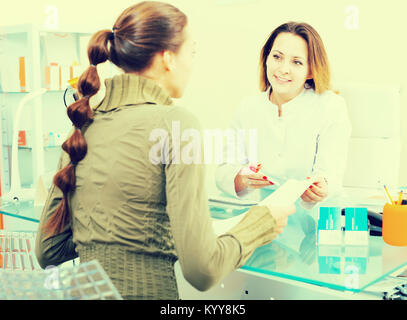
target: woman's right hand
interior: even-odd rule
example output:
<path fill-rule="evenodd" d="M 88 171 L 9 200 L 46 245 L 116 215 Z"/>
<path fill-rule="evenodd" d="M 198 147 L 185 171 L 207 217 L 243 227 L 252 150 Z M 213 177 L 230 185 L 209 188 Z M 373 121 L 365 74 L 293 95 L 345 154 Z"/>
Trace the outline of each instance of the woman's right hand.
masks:
<path fill-rule="evenodd" d="M 273 185 L 264 174 L 257 172 L 253 171 L 249 166 L 242 168 L 236 176 L 234 180 L 236 194 L 248 188 L 257 189 L 263 188 L 267 186 Z"/>
<path fill-rule="evenodd" d="M 295 212 L 295 205 L 266 205 L 252 206 L 249 210 L 237 224 L 226 233 L 232 235 L 240 242 L 241 254 L 241 258 L 237 266 L 238 267 L 243 265 L 254 251 L 257 248 L 270 243 L 282 232 L 287 223 L 288 216 Z"/>
<path fill-rule="evenodd" d="M 272 215 L 276 221 L 276 226 L 275 231 L 279 234 L 281 234 L 284 228 L 287 224 L 288 218 L 288 216 L 294 214 L 296 210 L 296 208 L 294 204 L 290 204 L 292 205 L 278 205 L 280 206 L 274 205 L 267 205 Z"/>

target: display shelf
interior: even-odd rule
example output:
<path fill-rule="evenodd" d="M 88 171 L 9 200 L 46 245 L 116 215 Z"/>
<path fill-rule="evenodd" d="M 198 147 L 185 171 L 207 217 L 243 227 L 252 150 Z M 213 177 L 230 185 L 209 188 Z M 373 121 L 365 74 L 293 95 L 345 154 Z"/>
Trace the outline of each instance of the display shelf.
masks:
<path fill-rule="evenodd" d="M 86 27 L 82 26 L 74 25 L 61 25 L 56 29 L 46 28 L 45 26 L 33 24 L 17 24 L 19 25 L 4 26 L 0 26 L 0 34 L 7 34 L 26 33 L 34 30 L 40 33 L 75 33 L 79 35 L 88 35 L 93 34 L 96 30 L 90 29 Z"/>
<path fill-rule="evenodd" d="M 27 90 L 29 91 L 20 92 L 22 91 L 0 91 L 0 94 L 26 94 L 32 92 L 32 90 Z M 47 89 L 46 93 L 49 92 L 53 92 L 62 93 L 60 94 L 64 93 L 65 89 L 59 89 L 55 90 Z"/>
<path fill-rule="evenodd" d="M 31 140 L 28 145 L 18 147 L 17 162 L 20 169 L 21 182 L 34 188 L 40 176 L 54 168 L 55 154 L 54 150 L 61 150 L 60 145 L 52 146 L 44 146 L 43 135 L 51 132 L 65 138 L 72 125 L 66 114 L 66 108 L 63 101 L 63 94 L 68 84 L 67 80 L 79 75 L 83 71 L 82 64 L 87 65 L 87 44 L 94 31 L 77 26 L 62 26 L 57 29 L 48 29 L 43 26 L 32 24 L 0 27 L 0 101 L 1 123 L 1 149 L 2 171 L 1 188 L 4 194 L 12 190 L 13 161 L 12 156 L 13 135 L 14 130 L 24 130 Z M 43 89 L 47 89 L 27 102 L 28 98 Z M 19 126 L 15 128 L 16 113 L 20 117 Z"/>
<path fill-rule="evenodd" d="M 43 147 L 45 150 L 52 149 L 50 150 L 59 149 L 61 150 L 61 145 L 56 145 L 58 146 L 43 146 Z M 30 146 L 18 146 L 18 149 L 26 150 L 30 150 L 33 148 Z M 3 146 L 11 148 L 11 145 L 5 145 Z"/>

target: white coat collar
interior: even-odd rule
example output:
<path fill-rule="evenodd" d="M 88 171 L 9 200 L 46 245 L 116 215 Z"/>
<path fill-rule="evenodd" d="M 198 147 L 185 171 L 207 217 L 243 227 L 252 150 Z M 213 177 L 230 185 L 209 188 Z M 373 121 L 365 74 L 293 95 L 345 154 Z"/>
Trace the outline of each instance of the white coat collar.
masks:
<path fill-rule="evenodd" d="M 297 108 L 304 107 L 306 103 L 305 100 L 309 93 L 314 92 L 314 90 L 312 89 L 308 89 L 304 88 L 298 95 L 291 100 L 286 103 L 285 102 L 282 106 L 282 118 L 287 117 L 285 116 L 289 115 L 294 112 Z M 268 105 L 268 106 L 273 108 L 272 114 L 276 117 L 278 118 L 278 109 L 277 105 L 276 105 L 269 100 L 269 97 L 270 89 L 264 92 L 264 96 Z"/>

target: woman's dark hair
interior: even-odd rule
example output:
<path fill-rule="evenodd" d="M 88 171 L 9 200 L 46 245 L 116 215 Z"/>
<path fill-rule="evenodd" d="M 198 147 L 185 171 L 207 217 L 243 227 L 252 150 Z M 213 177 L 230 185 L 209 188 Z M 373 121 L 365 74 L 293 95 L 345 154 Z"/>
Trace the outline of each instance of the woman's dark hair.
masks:
<path fill-rule="evenodd" d="M 50 234 L 61 233 L 69 222 L 70 216 L 70 210 L 68 202 L 69 192 L 74 191 L 76 182 L 75 171 L 76 165 L 87 155 L 87 144 L 82 131 L 85 125 L 91 123 L 93 116 L 93 111 L 89 103 L 90 98 L 96 94 L 101 86 L 96 66 L 108 60 L 126 72 L 141 72 L 150 66 L 156 53 L 166 50 L 177 52 L 184 40 L 183 30 L 187 23 L 187 16 L 175 7 L 169 4 L 152 1 L 144 1 L 128 8 L 120 15 L 111 30 L 102 30 L 95 33 L 90 40 L 87 51 L 90 64 L 88 68 L 80 77 L 78 83 L 78 91 L 81 98 L 67 108 L 67 113 L 74 126 L 74 133 L 62 144 L 62 148 L 70 157 L 70 163 L 56 173 L 53 182 L 63 193 L 63 197 L 56 211 L 44 226 L 45 231 Z"/>

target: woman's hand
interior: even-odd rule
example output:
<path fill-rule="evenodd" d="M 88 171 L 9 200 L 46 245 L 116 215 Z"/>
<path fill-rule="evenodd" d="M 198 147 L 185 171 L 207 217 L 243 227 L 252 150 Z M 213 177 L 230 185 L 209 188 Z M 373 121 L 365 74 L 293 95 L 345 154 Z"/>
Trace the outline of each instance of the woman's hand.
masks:
<path fill-rule="evenodd" d="M 287 224 L 288 218 L 288 216 L 294 214 L 296 210 L 296 208 L 294 204 L 283 206 L 269 205 L 267 206 L 269 209 L 272 215 L 276 221 L 276 227 L 275 232 L 279 233 L 280 235 Z"/>
<path fill-rule="evenodd" d="M 320 202 L 324 200 L 328 195 L 328 185 L 325 178 L 323 177 L 317 177 L 314 183 L 303 193 L 301 197 L 303 201 L 313 203 Z"/>
<path fill-rule="evenodd" d="M 267 177 L 257 171 L 260 169 L 260 165 L 256 168 L 249 166 L 245 167 L 239 171 L 234 180 L 236 194 L 248 188 L 257 189 L 263 188 L 274 184 L 270 181 L 269 181 Z"/>

